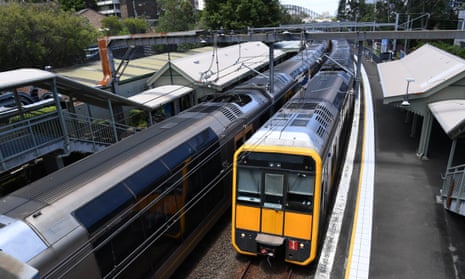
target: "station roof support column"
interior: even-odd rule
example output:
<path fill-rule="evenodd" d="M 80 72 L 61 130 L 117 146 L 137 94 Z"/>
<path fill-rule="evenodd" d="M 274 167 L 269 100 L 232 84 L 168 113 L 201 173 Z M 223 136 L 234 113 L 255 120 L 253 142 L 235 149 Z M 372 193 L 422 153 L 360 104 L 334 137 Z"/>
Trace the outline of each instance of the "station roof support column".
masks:
<path fill-rule="evenodd" d="M 417 154 L 418 158 L 423 159 L 428 159 L 428 152 L 430 140 L 433 119 L 431 111 L 427 110 L 426 110 L 423 118 L 423 122 L 421 132 L 419 144 L 416 155 Z"/>

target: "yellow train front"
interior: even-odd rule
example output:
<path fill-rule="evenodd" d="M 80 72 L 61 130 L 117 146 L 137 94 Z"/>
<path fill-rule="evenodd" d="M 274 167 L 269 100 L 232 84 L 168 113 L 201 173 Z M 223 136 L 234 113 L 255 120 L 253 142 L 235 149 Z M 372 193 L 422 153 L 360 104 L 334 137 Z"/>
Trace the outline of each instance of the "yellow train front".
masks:
<path fill-rule="evenodd" d="M 237 252 L 246 255 L 264 255 L 269 256 L 282 255 L 287 262 L 299 265 L 309 265 L 317 256 L 319 239 L 322 235 L 324 222 L 329 206 L 330 195 L 336 183 L 338 170 L 344 154 L 349 131 L 353 105 L 353 95 L 347 92 L 351 92 L 353 76 L 345 70 L 330 70 L 318 73 L 312 80 L 305 91 L 296 95 L 262 127 L 235 153 L 233 171 L 232 232 L 232 243 Z"/>

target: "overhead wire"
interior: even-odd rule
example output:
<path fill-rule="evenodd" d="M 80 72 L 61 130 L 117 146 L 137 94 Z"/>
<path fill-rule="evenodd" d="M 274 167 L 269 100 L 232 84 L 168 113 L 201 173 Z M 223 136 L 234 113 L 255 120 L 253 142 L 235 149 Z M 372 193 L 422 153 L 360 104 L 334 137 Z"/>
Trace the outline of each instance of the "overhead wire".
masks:
<path fill-rule="evenodd" d="M 134 209 L 136 209 L 152 195 L 167 184 L 172 179 L 181 174 L 183 167 L 175 172 L 149 192 L 115 217 L 110 222 L 106 223 L 105 227 L 89 237 L 89 239 L 81 245 L 73 252 L 71 256 L 63 260 L 43 276 L 45 277 L 54 276 L 58 274 L 62 275 L 66 274 L 92 254 L 111 241 L 120 233 L 125 229 L 132 224 L 146 212 L 177 188 L 180 183 L 188 178 L 199 169 L 222 151 L 225 144 L 231 139 L 233 139 L 233 135 L 228 135 L 219 143 L 218 147 L 211 151 L 208 147 L 192 158 L 191 162 L 195 161 L 202 156 L 207 155 L 197 165 L 190 169 L 184 176 L 182 174 L 172 185 L 168 187 L 154 199 L 144 206 L 134 214 Z M 193 197 L 204 196 L 209 193 L 218 182 L 231 172 L 233 159 L 231 162 L 226 162 L 223 166 L 222 170 L 213 180 L 215 184 L 210 183 L 205 186 L 205 191 L 201 191 Z M 161 235 L 159 229 L 152 233 L 147 239 L 152 245 Z M 94 246 L 94 242 L 115 228 L 118 223 L 118 228 L 109 234 L 105 239 Z M 256 115 L 249 119 L 248 123 L 254 123 L 261 115 Z M 175 220 L 179 220 L 183 215 L 178 214 L 172 216 Z M 198 201 L 192 203 L 188 202 L 189 208 L 192 208 Z M 147 248 L 135 253 L 140 256 Z M 134 255 L 131 253 L 122 261 L 127 261 L 128 257 Z M 128 219 L 124 223 L 119 224 L 120 220 Z M 237 122 L 236 126 L 242 125 L 243 122 Z M 159 236 L 152 239 L 158 232 Z M 139 247 L 147 242 L 146 239 Z M 134 260 L 127 263 L 131 264 Z M 185 168 L 186 166 L 191 163 L 186 163 Z"/>

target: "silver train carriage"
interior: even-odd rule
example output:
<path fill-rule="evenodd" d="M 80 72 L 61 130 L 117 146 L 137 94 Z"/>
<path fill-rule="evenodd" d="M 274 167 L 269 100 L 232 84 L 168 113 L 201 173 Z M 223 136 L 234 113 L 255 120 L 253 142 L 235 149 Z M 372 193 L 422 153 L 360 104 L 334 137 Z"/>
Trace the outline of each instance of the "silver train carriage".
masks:
<path fill-rule="evenodd" d="M 0 256 L 8 255 L 39 271 L 40 278 L 143 278 L 149 276 L 168 278 L 230 205 L 230 168 L 234 150 L 251 135 L 255 127 L 259 127 L 273 111 L 277 109 L 276 102 L 298 87 L 298 80 L 286 79 L 276 83 L 272 94 L 262 88 L 262 84 L 250 84 L 245 88 L 233 89 L 206 103 L 202 103 L 107 148 L 28 185 L 0 199 Z"/>
<path fill-rule="evenodd" d="M 285 261 L 299 265 L 307 265 L 315 259 L 319 248 L 318 239 L 322 236 L 325 216 L 328 209 L 329 197 L 337 179 L 337 173 L 343 157 L 349 132 L 354 100 L 351 91 L 353 84 L 353 75 L 343 70 L 323 70 L 326 65 L 311 79 L 306 90 L 296 95 L 275 114 L 248 140 L 234 154 L 233 179 L 232 224 L 232 244 L 238 253 L 249 255 L 283 256 Z M 350 57 L 351 53 L 344 48 L 337 50 L 338 42 L 332 42 L 334 55 L 343 53 Z M 333 63 L 329 57 L 326 63 Z"/>

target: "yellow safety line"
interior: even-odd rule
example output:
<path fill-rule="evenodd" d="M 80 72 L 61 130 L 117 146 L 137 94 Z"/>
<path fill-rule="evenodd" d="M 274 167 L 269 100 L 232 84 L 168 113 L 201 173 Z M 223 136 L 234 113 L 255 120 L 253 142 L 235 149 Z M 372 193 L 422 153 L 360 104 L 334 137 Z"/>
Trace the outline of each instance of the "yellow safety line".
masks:
<path fill-rule="evenodd" d="M 354 246 L 358 218 L 358 214 L 359 208 L 362 183 L 362 179 L 364 166 L 365 144 L 366 126 L 366 103 L 365 101 L 364 110 L 364 121 L 363 134 L 362 153 L 362 157 L 359 178 L 358 191 L 357 195 L 355 211 L 354 216 L 354 222 L 353 222 L 351 238 L 349 251 L 349 255 L 346 268 L 345 271 L 345 279 L 348 279 L 350 275 L 350 271 Z"/>

